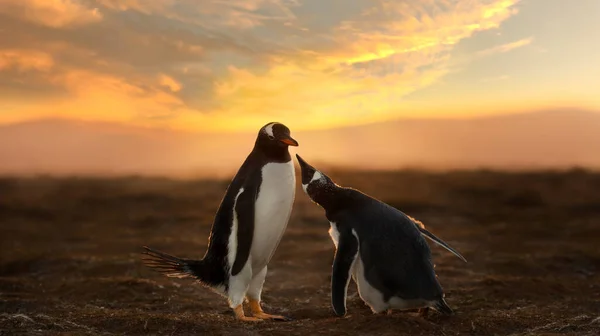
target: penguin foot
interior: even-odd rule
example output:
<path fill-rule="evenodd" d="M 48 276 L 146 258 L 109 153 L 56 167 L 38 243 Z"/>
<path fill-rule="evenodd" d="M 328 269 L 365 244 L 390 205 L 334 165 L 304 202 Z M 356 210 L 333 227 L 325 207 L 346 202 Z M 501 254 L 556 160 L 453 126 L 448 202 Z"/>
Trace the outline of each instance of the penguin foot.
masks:
<path fill-rule="evenodd" d="M 258 322 L 264 320 L 257 317 L 253 317 L 245 316 L 244 309 L 243 311 L 243 307 L 241 304 L 234 308 L 234 310 L 235 316 L 237 320 L 245 322 Z"/>
<path fill-rule="evenodd" d="M 386 316 L 387 314 L 388 316 L 393 314 L 393 310 L 392 309 L 388 309 L 386 312 Z"/>
<path fill-rule="evenodd" d="M 274 315 L 263 313 L 257 313 L 259 314 L 254 314 L 254 316 L 260 319 L 265 320 L 285 321 L 291 321 L 294 320 L 290 318 L 285 316 L 278 315 Z"/>
<path fill-rule="evenodd" d="M 426 318 L 428 315 L 429 311 L 429 307 L 424 307 L 426 308 L 420 308 L 418 311 L 418 316 L 424 318 Z"/>
<path fill-rule="evenodd" d="M 238 321 L 239 320 L 243 322 L 261 322 L 264 320 L 262 319 L 254 317 L 244 316 L 242 317 L 238 317 Z"/>
<path fill-rule="evenodd" d="M 249 305 L 253 315 L 255 317 L 262 320 L 288 321 L 292 321 L 292 319 L 291 318 L 280 315 L 276 315 L 268 314 L 263 311 L 259 301 L 255 300 L 249 300 Z"/>

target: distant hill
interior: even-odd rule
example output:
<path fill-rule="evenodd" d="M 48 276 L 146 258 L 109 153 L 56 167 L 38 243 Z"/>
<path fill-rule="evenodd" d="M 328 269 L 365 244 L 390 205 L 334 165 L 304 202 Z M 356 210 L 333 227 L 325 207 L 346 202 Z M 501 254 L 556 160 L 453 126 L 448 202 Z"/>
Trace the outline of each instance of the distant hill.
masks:
<path fill-rule="evenodd" d="M 407 167 L 437 169 L 460 168 L 491 168 L 508 169 L 537 168 L 561 168 L 579 166 L 598 168 L 600 164 L 600 113 L 580 111 L 545 111 L 541 112 L 507 115 L 465 120 L 433 119 L 410 119 L 335 130 L 327 132 L 312 132 L 304 135 L 306 147 L 302 148 L 308 159 L 312 156 L 342 165 L 356 165 L 367 168 L 388 168 Z M 328 141 L 334 144 L 337 150 L 326 153 Z M 322 142 L 322 151 L 313 141 Z"/>
<path fill-rule="evenodd" d="M 583 167 L 600 168 L 600 113 L 562 110 L 490 117 L 466 120 L 434 119 L 409 119 L 359 126 L 327 130 L 295 132 L 290 124 L 293 135 L 300 143 L 300 148 L 293 149 L 311 162 L 329 165 L 374 169 L 418 168 L 435 169 L 473 168 L 521 169 Z M 0 126 L 0 174 L 88 174 L 217 175 L 226 176 L 235 171 L 252 147 L 256 132 L 240 134 L 209 134 L 138 128 L 116 124 L 59 120 L 43 120 L 32 122 Z"/>
<path fill-rule="evenodd" d="M 108 123 L 59 120 L 42 120 L 4 126 L 0 126 L 0 173 L 17 174 L 38 174 L 43 173 L 63 175 L 95 174 L 108 175 L 138 174 L 161 175 L 178 175 L 231 174 L 231 167 L 241 164 L 244 158 L 243 152 L 250 152 L 254 135 L 236 135 L 233 139 L 215 134 L 198 134 L 165 130 L 147 129 Z"/>

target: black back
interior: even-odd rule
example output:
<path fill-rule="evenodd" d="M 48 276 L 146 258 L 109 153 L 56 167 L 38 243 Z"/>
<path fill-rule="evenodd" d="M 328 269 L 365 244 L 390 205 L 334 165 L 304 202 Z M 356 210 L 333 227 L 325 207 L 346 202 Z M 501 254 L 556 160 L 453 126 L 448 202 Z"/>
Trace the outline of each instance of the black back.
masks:
<path fill-rule="evenodd" d="M 346 226 L 354 230 L 358 236 L 360 256 L 366 268 L 371 270 L 364 275 L 370 284 L 383 293 L 386 301 L 392 296 L 396 296 L 406 299 L 418 299 L 436 300 L 442 297 L 443 292 L 434 272 L 430 249 L 416 225 L 402 212 L 386 204 L 356 190 L 348 188 L 339 188 L 332 212 L 326 204 L 326 215 L 329 220 L 336 223 L 340 227 Z"/>
<path fill-rule="evenodd" d="M 324 208 L 328 221 L 336 223 L 339 233 L 355 231 L 358 237 L 360 255 L 366 270 L 365 277 L 369 283 L 383 293 L 386 300 L 395 295 L 404 299 L 419 299 L 435 300 L 442 297 L 442 289 L 435 275 L 429 247 L 415 223 L 401 211 L 355 189 L 342 187 L 336 184 L 328 177 L 304 161 L 301 157 L 297 156 L 302 170 L 302 184 L 306 186 L 306 191 L 312 200 Z M 320 178 L 311 182 L 317 171 Z"/>
<path fill-rule="evenodd" d="M 273 162 L 287 162 L 291 160 L 288 149 L 289 143 L 298 143 L 290 137 L 290 131 L 285 125 L 278 123 L 269 123 L 260 129 L 254 147 L 243 163 L 228 187 L 215 216 L 209 239 L 209 245 L 203 260 L 211 271 L 210 279 L 203 279 L 210 285 L 227 284 L 229 269 L 227 260 L 228 250 L 228 244 L 233 218 L 233 207 L 240 189 L 244 187 L 244 192 L 238 196 L 236 207 L 238 215 L 238 244 L 235 261 L 231 271 L 234 275 L 239 273 L 247 260 L 252 242 L 254 226 L 254 210 L 255 202 L 262 181 L 261 170 L 264 165 Z M 272 132 L 265 131 L 270 124 Z M 287 143 L 282 142 L 284 139 Z"/>

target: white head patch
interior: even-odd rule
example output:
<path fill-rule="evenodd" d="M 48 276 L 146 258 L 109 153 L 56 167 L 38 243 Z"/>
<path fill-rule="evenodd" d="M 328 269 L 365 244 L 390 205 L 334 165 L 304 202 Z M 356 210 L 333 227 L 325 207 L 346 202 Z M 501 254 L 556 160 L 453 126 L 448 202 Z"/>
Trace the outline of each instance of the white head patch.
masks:
<path fill-rule="evenodd" d="M 308 185 L 312 183 L 314 181 L 322 180 L 323 176 L 319 171 L 315 171 L 311 179 L 308 184 L 302 184 L 303 189 L 307 194 L 307 189 Z"/>
<path fill-rule="evenodd" d="M 273 130 L 273 126 L 277 123 L 271 123 L 265 126 L 265 130 L 266 134 L 272 137 L 274 136 Z"/>

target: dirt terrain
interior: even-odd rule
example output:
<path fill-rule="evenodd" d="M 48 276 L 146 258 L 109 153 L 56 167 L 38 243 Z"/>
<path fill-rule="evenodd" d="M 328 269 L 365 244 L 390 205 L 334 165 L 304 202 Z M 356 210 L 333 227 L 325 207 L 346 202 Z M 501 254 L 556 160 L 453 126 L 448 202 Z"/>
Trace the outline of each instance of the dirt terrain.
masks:
<path fill-rule="evenodd" d="M 235 320 L 224 299 L 189 280 L 167 278 L 144 267 L 140 260 L 141 245 L 147 245 L 183 257 L 201 257 L 204 253 L 213 216 L 229 181 L 221 180 L 174 180 L 155 178 L 67 178 L 0 179 L 0 335 L 416 335 L 600 335 L 600 175 L 578 169 L 563 173 L 499 173 L 484 171 L 443 173 L 435 174 L 409 171 L 377 173 L 333 171 L 329 174 L 340 184 L 357 188 L 386 202 L 423 221 L 428 228 L 460 251 L 469 260 L 466 264 L 437 246 L 431 246 L 437 272 L 448 302 L 456 311 L 456 316 L 444 317 L 433 311 L 426 320 L 411 312 L 396 312 L 391 315 L 373 315 L 356 294 L 354 282 L 350 285 L 347 318 L 335 317 L 330 307 L 329 280 L 334 249 L 327 232 L 329 225 L 321 209 L 309 201 L 299 187 L 289 227 L 270 265 L 263 296 L 265 311 L 294 317 L 292 322 L 241 323 Z"/>

